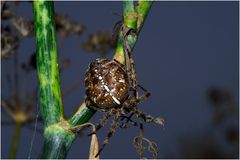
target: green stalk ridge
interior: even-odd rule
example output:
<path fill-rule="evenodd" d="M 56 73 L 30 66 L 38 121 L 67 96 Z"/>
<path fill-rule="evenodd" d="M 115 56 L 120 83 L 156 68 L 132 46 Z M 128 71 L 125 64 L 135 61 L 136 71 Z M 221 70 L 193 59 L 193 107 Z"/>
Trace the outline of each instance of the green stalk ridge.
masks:
<path fill-rule="evenodd" d="M 34 26 L 36 38 L 37 65 L 38 72 L 39 92 L 40 98 L 41 114 L 43 118 L 44 123 L 44 127 L 46 128 L 51 125 L 59 122 L 63 117 L 63 109 L 61 95 L 60 83 L 60 79 L 58 67 L 58 58 L 56 40 L 55 26 L 55 22 L 54 9 L 53 2 L 49 1 L 34 1 L 33 5 L 34 11 Z"/>

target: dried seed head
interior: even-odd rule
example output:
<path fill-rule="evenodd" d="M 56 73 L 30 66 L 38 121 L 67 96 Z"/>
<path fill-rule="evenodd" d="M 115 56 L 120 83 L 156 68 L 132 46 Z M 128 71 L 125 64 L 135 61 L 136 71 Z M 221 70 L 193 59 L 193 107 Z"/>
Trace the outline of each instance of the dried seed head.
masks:
<path fill-rule="evenodd" d="M 111 61 L 104 59 L 97 59 L 97 60 L 93 62 L 89 65 L 89 69 L 87 71 L 85 80 L 86 94 L 89 100 L 98 107 L 101 108 L 109 108 L 116 107 L 122 104 L 128 96 L 129 85 L 128 81 L 129 82 L 127 74 L 123 68 L 124 66 L 116 61 L 113 60 Z"/>

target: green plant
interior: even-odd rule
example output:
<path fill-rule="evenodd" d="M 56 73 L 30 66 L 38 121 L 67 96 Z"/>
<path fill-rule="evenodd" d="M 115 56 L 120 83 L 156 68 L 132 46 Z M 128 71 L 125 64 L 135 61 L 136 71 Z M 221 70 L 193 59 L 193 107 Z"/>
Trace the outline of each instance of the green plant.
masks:
<path fill-rule="evenodd" d="M 73 129 L 85 123 L 94 115 L 95 111 L 92 110 L 86 107 L 85 102 L 81 105 L 76 113 L 68 120 L 63 117 L 63 111 L 64 113 L 62 102 L 58 63 L 58 58 L 56 40 L 54 13 L 54 9 L 53 2 L 49 1 L 34 1 L 33 5 L 34 15 L 34 22 L 36 41 L 37 63 L 39 90 L 41 115 L 44 123 L 44 144 L 41 158 L 65 158 L 73 140 L 76 138 L 76 133 Z M 127 38 L 131 48 L 133 48 L 137 40 L 138 35 L 144 23 L 144 21 L 152 4 L 152 1 L 139 1 L 136 9 L 133 1 L 123 1 L 123 23 L 129 28 L 137 31 L 135 36 L 129 35 Z M 124 64 L 125 60 L 123 44 L 123 37 L 119 33 L 118 45 L 117 43 L 116 51 L 113 58 Z"/>

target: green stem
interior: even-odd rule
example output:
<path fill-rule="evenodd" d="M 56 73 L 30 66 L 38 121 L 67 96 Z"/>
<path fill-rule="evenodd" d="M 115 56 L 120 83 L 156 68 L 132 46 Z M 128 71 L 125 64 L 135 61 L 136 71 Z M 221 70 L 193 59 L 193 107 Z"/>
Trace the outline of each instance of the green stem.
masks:
<path fill-rule="evenodd" d="M 114 59 L 121 63 L 121 64 L 125 64 L 125 59 L 123 47 L 123 41 L 121 40 L 123 40 L 121 32 L 121 30 L 118 37 L 118 40 L 115 52 L 113 59 Z"/>
<path fill-rule="evenodd" d="M 68 121 L 69 125 L 71 126 L 75 126 L 80 125 L 84 123 L 88 122 L 89 119 L 94 115 L 95 111 L 91 110 L 92 109 L 87 108 L 85 103 L 82 103 L 82 104 L 75 113 Z"/>
<path fill-rule="evenodd" d="M 152 5 L 152 1 L 138 1 L 138 4 L 136 9 L 137 11 L 137 18 L 138 16 L 137 25 L 137 32 L 139 33 L 145 21 L 150 9 Z"/>
<path fill-rule="evenodd" d="M 137 15 L 134 9 L 134 1 L 132 0 L 124 0 L 123 3 L 123 10 L 124 24 L 128 27 L 134 29 L 138 28 L 137 27 Z"/>
<path fill-rule="evenodd" d="M 134 8 L 133 1 L 134 0 L 128 0 L 123 2 L 123 12 L 124 18 L 123 22 L 127 27 L 137 31 L 137 35 L 136 36 L 128 35 L 127 39 L 130 46 L 133 49 L 136 43 L 138 36 L 143 25 L 151 7 L 152 3 L 152 1 L 143 1 L 139 0 L 136 8 Z M 125 62 L 125 57 L 123 49 L 122 39 L 122 35 L 120 31 L 116 50 L 113 58 L 117 60 L 121 63 L 124 64 Z"/>
<path fill-rule="evenodd" d="M 61 95 L 60 83 L 60 79 L 58 65 L 58 58 L 56 41 L 55 20 L 54 9 L 53 2 L 49 1 L 34 1 L 33 5 L 34 13 L 34 26 L 36 38 L 37 65 L 38 69 L 38 76 L 41 113 L 44 123 L 44 144 L 42 153 L 41 158 L 65 158 L 70 147 L 75 137 L 75 134 L 67 129 L 66 129 L 61 125 L 65 122 L 63 118 L 63 109 Z M 66 126 L 66 124 L 63 125 Z"/>
<path fill-rule="evenodd" d="M 63 117 L 63 111 L 61 95 L 60 82 L 58 64 L 58 58 L 56 40 L 55 26 L 55 22 L 54 9 L 53 2 L 49 1 L 34 1 L 33 5 L 34 11 L 34 26 L 36 38 L 37 65 L 38 73 L 39 88 L 40 92 L 39 91 L 40 99 L 41 113 L 44 123 L 44 127 L 46 128 L 51 125 L 58 123 Z"/>
<path fill-rule="evenodd" d="M 15 159 L 16 157 L 17 151 L 17 147 L 19 142 L 21 127 L 21 123 L 16 123 L 16 124 L 13 137 L 10 150 L 9 155 L 9 159 Z"/>
<path fill-rule="evenodd" d="M 123 3 L 123 22 L 126 26 L 135 30 L 136 30 L 137 24 L 137 14 L 135 13 L 134 6 L 134 1 L 132 0 L 124 0 Z M 123 64 L 125 64 L 125 59 L 123 47 L 123 41 L 122 32 L 120 29 L 119 36 L 117 45 L 113 59 L 115 59 L 119 62 Z"/>

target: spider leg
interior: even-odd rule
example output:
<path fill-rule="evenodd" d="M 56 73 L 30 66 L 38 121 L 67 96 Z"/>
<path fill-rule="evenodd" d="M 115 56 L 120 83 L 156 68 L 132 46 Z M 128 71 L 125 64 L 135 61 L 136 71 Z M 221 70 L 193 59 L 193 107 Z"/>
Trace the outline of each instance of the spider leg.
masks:
<path fill-rule="evenodd" d="M 115 132 L 119 122 L 118 122 L 120 118 L 121 113 L 119 112 L 121 111 L 117 111 L 115 116 L 113 120 L 109 131 L 104 141 L 102 146 L 99 151 L 96 155 L 95 157 L 96 157 L 101 153 L 105 146 L 109 143 L 109 139 L 112 137 Z"/>
<path fill-rule="evenodd" d="M 145 100 L 149 97 L 150 97 L 150 92 L 146 91 L 148 90 L 146 89 L 142 86 L 138 84 L 137 86 L 144 91 L 144 94 L 142 96 L 138 97 L 138 103 L 139 103 Z"/>
<path fill-rule="evenodd" d="M 91 109 L 97 111 L 107 112 L 105 111 L 107 110 L 100 108 L 96 107 L 93 105 L 92 104 L 90 100 L 85 100 L 86 106 Z"/>
<path fill-rule="evenodd" d="M 125 39 L 124 37 L 124 42 L 123 43 L 124 47 L 122 48 L 124 48 L 124 52 L 125 60 L 126 71 L 128 75 L 128 77 L 131 77 L 131 73 L 129 72 L 131 72 L 130 59 L 128 51 L 129 45 L 128 45 L 126 40 Z"/>
<path fill-rule="evenodd" d="M 164 119 L 159 117 L 156 118 L 150 115 L 148 115 L 141 111 L 136 107 L 134 107 L 133 111 L 137 116 L 138 117 L 142 118 L 145 122 L 149 123 L 153 123 L 158 124 L 163 126 L 164 124 Z M 140 85 L 137 86 L 142 89 L 144 92 L 144 94 L 139 97 L 136 98 L 136 104 L 137 104 L 144 101 L 145 100 L 150 96 L 150 94 L 145 88 Z"/>
<path fill-rule="evenodd" d="M 129 116 L 121 115 L 121 120 L 122 122 L 125 118 L 126 120 L 126 121 L 121 123 L 120 126 L 120 128 L 127 128 L 130 126 L 127 124 L 131 123 L 133 126 L 137 126 L 139 124 L 131 119 L 134 114 L 135 113 L 131 113 Z"/>
<path fill-rule="evenodd" d="M 137 86 L 145 92 L 148 92 L 148 90 L 139 84 Z"/>
<path fill-rule="evenodd" d="M 106 112 L 106 113 L 100 121 L 100 122 L 96 127 L 96 131 L 100 130 L 103 126 L 104 128 L 104 126 L 109 118 L 111 117 L 113 111 L 111 108 L 110 110 Z"/>
<path fill-rule="evenodd" d="M 125 59 L 126 70 L 128 74 L 128 76 L 130 80 L 130 85 L 133 89 L 132 88 L 133 94 L 136 98 L 138 96 L 137 89 L 136 71 L 135 69 L 134 60 L 132 54 L 132 48 L 128 42 L 128 38 L 127 40 L 128 35 L 132 35 L 134 37 L 136 36 L 136 32 L 133 29 L 129 28 L 123 24 L 122 28 L 123 38 L 123 44 Z"/>
<path fill-rule="evenodd" d="M 96 111 L 100 110 L 100 109 L 92 105 L 91 105 L 87 106 L 87 107 L 93 110 L 97 110 Z"/>
<path fill-rule="evenodd" d="M 156 118 L 150 115 L 146 114 L 145 113 L 141 111 L 136 108 L 134 108 L 133 111 L 136 115 L 138 117 L 142 118 L 145 122 L 149 123 L 153 123 L 164 126 L 164 119 L 159 117 Z"/>
<path fill-rule="evenodd" d="M 104 127 L 104 126 L 109 118 L 111 117 L 113 110 L 114 109 L 110 109 L 110 110 L 106 112 L 106 113 L 100 121 L 96 126 L 96 131 L 89 134 L 87 135 L 90 136 L 93 134 L 94 134 L 103 127 Z"/>

